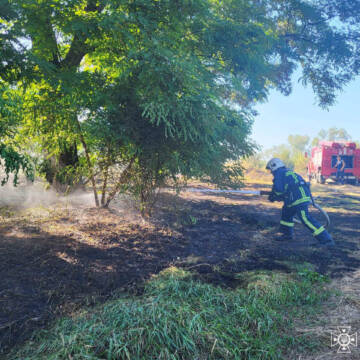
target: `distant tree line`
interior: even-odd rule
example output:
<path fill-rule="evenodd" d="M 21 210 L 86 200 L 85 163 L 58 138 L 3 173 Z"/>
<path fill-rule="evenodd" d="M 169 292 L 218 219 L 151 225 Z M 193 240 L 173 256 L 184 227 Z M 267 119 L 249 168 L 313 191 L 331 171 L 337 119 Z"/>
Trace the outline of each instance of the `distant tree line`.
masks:
<path fill-rule="evenodd" d="M 289 135 L 287 143 L 275 146 L 265 151 L 252 155 L 246 162 L 247 167 L 253 167 L 259 169 L 264 169 L 265 166 L 268 159 L 275 157 L 282 159 L 288 167 L 300 172 L 305 172 L 308 161 L 306 154 L 310 156 L 312 147 L 317 146 L 321 140 L 336 141 L 353 141 L 360 145 L 358 141 L 353 140 L 349 133 L 343 128 L 332 127 L 327 130 L 322 129 L 312 140 L 308 135 Z"/>

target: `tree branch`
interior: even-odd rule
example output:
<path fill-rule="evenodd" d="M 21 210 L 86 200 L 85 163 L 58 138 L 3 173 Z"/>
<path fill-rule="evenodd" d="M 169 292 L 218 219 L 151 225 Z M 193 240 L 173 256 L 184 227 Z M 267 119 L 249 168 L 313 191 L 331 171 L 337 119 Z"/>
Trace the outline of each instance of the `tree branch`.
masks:
<path fill-rule="evenodd" d="M 69 50 L 66 55 L 65 59 L 59 64 L 63 68 L 70 68 L 79 66 L 83 58 L 88 52 L 92 50 L 92 47 L 86 44 L 88 36 L 83 33 L 79 32 L 74 33 L 74 37 Z M 96 0 L 88 0 L 87 6 L 85 8 L 85 12 L 96 12 L 100 13 L 104 9 L 105 5 L 103 2 L 98 5 Z"/>
<path fill-rule="evenodd" d="M 78 119 L 75 119 L 76 123 L 76 124 L 80 138 L 82 144 L 84 149 L 87 162 L 90 174 L 90 177 L 94 194 L 95 203 L 98 208 L 99 206 L 99 202 L 96 185 L 95 177 L 92 164 L 91 163 L 90 157 L 87 145 L 84 137 L 82 131 L 80 123 Z"/>
<path fill-rule="evenodd" d="M 130 173 L 131 168 L 136 158 L 136 155 L 134 155 L 131 159 L 129 163 L 121 174 L 119 179 L 116 185 L 112 191 L 109 195 L 107 200 L 104 206 L 102 207 L 108 207 L 110 203 L 114 198 L 116 194 L 127 179 Z"/>

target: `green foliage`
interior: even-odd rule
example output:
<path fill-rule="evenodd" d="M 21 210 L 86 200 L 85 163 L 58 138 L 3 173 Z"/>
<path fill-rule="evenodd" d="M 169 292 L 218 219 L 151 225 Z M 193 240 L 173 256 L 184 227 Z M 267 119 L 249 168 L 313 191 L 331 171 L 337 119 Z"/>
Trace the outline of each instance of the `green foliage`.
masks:
<path fill-rule="evenodd" d="M 22 170 L 29 180 L 33 180 L 34 176 L 33 175 L 33 170 L 32 165 L 27 157 L 20 154 L 11 147 L 0 143 L 0 166 L 4 166 L 5 176 L 1 180 L 1 186 L 8 182 L 10 174 L 14 175 L 13 185 L 18 185 L 18 179 L 19 171 Z"/>
<path fill-rule="evenodd" d="M 265 101 L 270 90 L 276 89 L 287 95 L 291 92 L 291 75 L 299 65 L 302 71 L 301 82 L 312 85 L 319 104 L 325 107 L 333 104 L 337 92 L 359 73 L 360 65 L 357 54 L 360 30 L 357 21 L 360 11 L 360 0 L 355 0 L 350 7 L 340 0 L 307 2 L 298 0 L 265 1 L 163 0 L 106 1 L 84 0 L 14 1 L 1 2 L 2 15 L 0 25 L 1 53 L 0 80 L 22 92 L 24 104 L 18 138 L 22 145 L 38 149 L 40 157 L 51 160 L 62 181 L 74 184 L 74 180 L 63 176 L 65 170 L 76 174 L 77 178 L 90 176 L 96 194 L 95 174 L 101 174 L 104 194 L 110 179 L 115 189 L 123 190 L 126 182 L 127 190 L 143 198 L 152 198 L 155 188 L 176 175 L 204 177 L 221 186 L 232 186 L 242 170 L 240 166 L 229 168 L 226 162 L 253 154 L 254 146 L 249 139 L 253 115 L 252 106 L 260 101 Z M 69 165 L 60 161 L 66 153 L 65 149 L 76 142 L 77 162 Z M 119 175 L 119 169 L 128 169 L 124 176 Z"/>
<path fill-rule="evenodd" d="M 11 1 L 3 0 L 0 3 L 0 81 L 0 86 L 2 86 L 4 82 L 12 82 L 18 80 L 22 69 L 25 70 L 25 61 L 23 61 L 26 54 L 23 44 L 20 43 L 19 38 L 22 35 L 20 30 L 13 25 L 17 19 L 16 7 Z"/>
<path fill-rule="evenodd" d="M 291 147 L 293 152 L 300 152 L 304 153 L 308 148 L 310 137 L 306 135 L 289 135 L 288 138 L 288 142 Z"/>
<path fill-rule="evenodd" d="M 268 158 L 273 157 L 277 157 L 283 160 L 287 167 L 294 169 L 300 173 L 305 172 L 308 161 L 304 154 L 310 150 L 308 148 L 310 140 L 309 136 L 305 135 L 288 135 L 288 144 L 282 144 L 274 147 L 267 151 L 266 154 Z"/>
<path fill-rule="evenodd" d="M 351 140 L 351 137 L 349 133 L 343 128 L 339 128 L 333 127 L 326 130 L 322 129 L 318 134 L 312 141 L 312 146 L 317 146 L 319 142 L 319 141 L 323 140 L 336 141 L 347 141 Z"/>
<path fill-rule="evenodd" d="M 287 144 L 280 144 L 282 145 L 275 146 L 270 149 L 266 152 L 266 157 L 269 158 L 276 157 L 281 159 L 285 164 L 289 168 L 302 173 L 306 171 L 306 167 L 309 159 L 305 157 L 305 153 L 296 149 L 294 149 L 291 145 Z"/>
<path fill-rule="evenodd" d="M 264 170 L 266 166 L 266 162 L 265 155 L 263 152 L 257 152 L 252 155 L 244 159 L 243 164 L 244 168 L 247 169 L 252 170 L 250 169 Z"/>
<path fill-rule="evenodd" d="M 305 266 L 301 269 L 299 269 L 298 274 L 301 277 L 312 283 L 316 283 L 329 282 L 329 277 L 325 275 L 320 274 L 313 270 L 308 267 Z"/>
<path fill-rule="evenodd" d="M 8 359 L 53 359 L 66 358 L 81 359 L 88 358 L 127 359 L 194 359 L 198 358 L 215 359 L 282 359 L 285 353 L 295 349 L 318 345 L 313 333 L 307 336 L 292 336 L 292 327 L 294 319 L 298 316 L 307 316 L 316 312 L 317 308 L 329 295 L 315 276 L 306 276 L 299 279 L 284 276 L 280 274 L 257 274 L 246 289 L 229 290 L 193 280 L 190 273 L 176 268 L 169 268 L 147 283 L 143 296 L 137 297 L 124 296 L 74 318 L 61 320 L 49 330 L 42 330 L 24 347 L 10 355 Z"/>
<path fill-rule="evenodd" d="M 274 157 L 279 158 L 285 163 L 287 167 L 292 168 L 294 168 L 294 164 L 292 159 L 292 155 L 291 148 L 289 145 L 285 144 L 281 144 L 273 147 L 266 152 L 268 158 L 270 158 Z"/>
<path fill-rule="evenodd" d="M 18 117 L 21 110 L 22 105 L 21 100 L 18 95 L 7 86 L 0 84 L 0 133 L 2 138 L 6 136 L 10 136 L 14 134 L 14 130 L 18 122 Z"/>
<path fill-rule="evenodd" d="M 299 172 L 305 174 L 306 170 L 307 170 L 307 166 L 309 159 L 306 157 L 304 152 L 299 152 L 299 151 L 294 153 L 293 158 L 294 169 Z"/>
<path fill-rule="evenodd" d="M 0 84 L 0 169 L 3 168 L 5 174 L 1 181 L 1 186 L 8 182 L 11 173 L 14 175 L 13 184 L 18 185 L 18 176 L 21 169 L 29 179 L 33 179 L 33 168 L 29 157 L 21 154 L 18 145 L 13 139 L 14 134 L 18 125 L 18 116 L 21 110 L 22 103 L 16 93 L 10 89 Z"/>

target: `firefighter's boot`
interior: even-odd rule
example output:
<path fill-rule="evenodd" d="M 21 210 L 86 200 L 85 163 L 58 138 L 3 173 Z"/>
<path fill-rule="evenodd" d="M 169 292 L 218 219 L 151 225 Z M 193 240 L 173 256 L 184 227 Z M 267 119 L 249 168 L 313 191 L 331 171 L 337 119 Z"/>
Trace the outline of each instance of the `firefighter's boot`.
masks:
<path fill-rule="evenodd" d="M 283 221 L 281 221 L 278 232 L 279 233 L 275 234 L 274 239 L 277 241 L 288 241 L 293 239 L 293 223 L 286 223 L 286 225 L 283 224 Z"/>
<path fill-rule="evenodd" d="M 293 236 L 288 234 L 280 233 L 276 233 L 274 236 L 274 240 L 277 241 L 282 242 L 289 241 L 293 240 Z"/>
<path fill-rule="evenodd" d="M 332 247 L 336 244 L 335 243 L 330 234 L 325 230 L 324 231 L 320 233 L 321 234 L 315 236 L 315 239 L 319 242 L 314 246 L 321 246 Z"/>
<path fill-rule="evenodd" d="M 274 240 L 279 241 L 291 241 L 293 238 L 293 229 L 294 228 L 281 225 L 280 224 L 279 231 L 275 234 L 274 239 Z"/>

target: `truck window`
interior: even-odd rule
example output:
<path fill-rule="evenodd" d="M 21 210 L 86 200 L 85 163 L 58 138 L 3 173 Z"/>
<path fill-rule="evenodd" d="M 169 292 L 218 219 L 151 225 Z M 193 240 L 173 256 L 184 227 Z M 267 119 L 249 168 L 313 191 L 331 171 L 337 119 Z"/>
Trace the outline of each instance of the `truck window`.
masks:
<path fill-rule="evenodd" d="M 342 154 L 341 159 L 345 161 L 345 169 L 352 169 L 353 167 L 353 156 L 349 155 L 343 155 Z M 336 164 L 337 160 L 337 156 L 335 155 L 333 155 L 332 158 L 332 168 L 334 168 Z"/>

